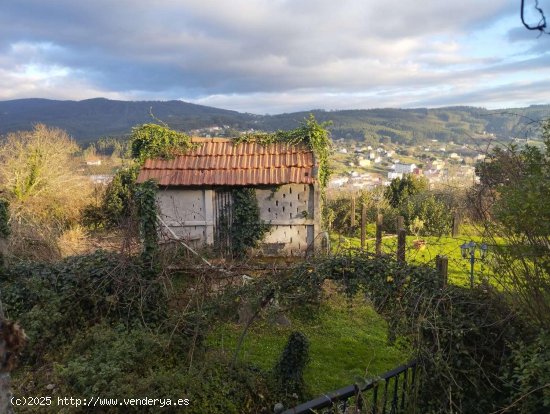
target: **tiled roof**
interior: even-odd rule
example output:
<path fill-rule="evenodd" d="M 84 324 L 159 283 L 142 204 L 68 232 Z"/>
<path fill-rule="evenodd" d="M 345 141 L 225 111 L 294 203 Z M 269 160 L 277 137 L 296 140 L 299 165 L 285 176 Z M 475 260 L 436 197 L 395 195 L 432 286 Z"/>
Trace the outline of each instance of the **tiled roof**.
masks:
<path fill-rule="evenodd" d="M 154 159 L 148 159 L 140 171 L 137 181 L 142 182 L 151 179 L 157 181 L 159 185 L 179 185 L 183 186 L 208 185 L 275 185 L 293 183 L 302 183 L 309 184 L 314 182 L 314 157 L 312 151 L 302 145 L 272 144 L 263 146 L 256 143 L 241 143 L 235 146 L 231 139 L 213 138 L 193 138 L 193 142 L 198 143 L 198 147 L 188 153 L 170 160 Z"/>

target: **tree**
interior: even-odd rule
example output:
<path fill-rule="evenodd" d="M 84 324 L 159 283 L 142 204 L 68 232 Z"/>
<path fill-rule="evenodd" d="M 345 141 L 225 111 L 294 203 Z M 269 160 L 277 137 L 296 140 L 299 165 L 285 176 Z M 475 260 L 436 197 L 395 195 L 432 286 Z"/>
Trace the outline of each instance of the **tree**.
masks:
<path fill-rule="evenodd" d="M 402 178 L 397 178 L 393 179 L 387 188 L 384 195 L 392 207 L 399 208 L 407 198 L 428 189 L 428 183 L 426 179 L 422 178 L 417 178 L 415 175 L 407 174 Z"/>
<path fill-rule="evenodd" d="M 550 207 L 550 138 L 550 121 L 546 121 L 543 128 L 544 149 L 528 146 L 522 149 L 515 146 L 495 149 L 478 168 L 481 183 L 474 189 L 473 198 L 479 217 L 483 219 L 486 236 L 494 247 L 494 258 L 495 272 L 504 289 L 508 290 L 521 311 L 527 315 L 541 327 L 550 326 Z"/>
<path fill-rule="evenodd" d="M 56 239 L 66 230 L 78 222 L 81 210 L 87 202 L 91 189 L 91 183 L 84 177 L 78 174 L 78 164 L 76 156 L 80 150 L 76 143 L 62 130 L 39 124 L 30 131 L 23 131 L 9 134 L 6 141 L 0 146 L 0 187 L 10 206 L 10 225 L 17 228 L 17 236 L 12 237 L 12 243 L 19 241 L 29 245 L 28 241 L 39 242 L 40 247 L 50 246 L 54 250 L 48 249 L 44 254 L 49 258 L 56 251 Z M 38 247 L 27 248 L 28 253 L 37 253 Z"/>
<path fill-rule="evenodd" d="M 525 5 L 525 0 L 521 0 L 521 8 L 520 13 L 522 24 L 529 30 L 541 31 L 539 32 L 544 33 L 550 34 L 547 28 L 546 17 L 543 9 L 539 5 L 538 0 L 535 0 L 535 4 L 530 7 L 537 11 L 535 12 L 539 17 L 538 23 L 528 23 L 524 13 L 527 9 Z"/>

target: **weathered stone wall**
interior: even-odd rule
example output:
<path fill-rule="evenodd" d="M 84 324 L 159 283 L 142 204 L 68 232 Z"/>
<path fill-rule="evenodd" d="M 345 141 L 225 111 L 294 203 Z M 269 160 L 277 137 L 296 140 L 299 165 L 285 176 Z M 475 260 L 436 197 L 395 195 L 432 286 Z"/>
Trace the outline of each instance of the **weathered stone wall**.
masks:
<path fill-rule="evenodd" d="M 273 255 L 304 255 L 307 249 L 312 249 L 318 220 L 318 202 L 316 198 L 314 186 L 301 184 L 290 184 L 271 188 L 264 187 L 256 189 L 256 194 L 260 210 L 260 219 L 271 227 L 262 244 L 262 250 L 264 254 Z M 195 247 L 214 244 L 214 231 L 215 221 L 213 204 L 214 200 L 214 189 L 167 188 L 159 190 L 157 197 L 162 219 L 178 237 Z M 168 234 L 164 228 L 161 233 Z"/>
<path fill-rule="evenodd" d="M 171 229 L 178 237 L 193 246 L 197 247 L 213 243 L 213 235 L 212 190 L 204 189 L 193 189 L 170 188 L 158 190 L 157 197 L 161 218 Z M 161 233 L 166 234 L 167 232 L 161 225 Z"/>
<path fill-rule="evenodd" d="M 269 233 L 265 237 L 262 249 L 266 254 L 283 255 L 303 255 L 308 248 L 313 248 L 315 216 L 314 187 L 310 185 L 300 184 L 288 184 L 276 188 L 266 189 L 257 189 L 256 193 L 260 209 L 260 219 L 271 226 Z"/>

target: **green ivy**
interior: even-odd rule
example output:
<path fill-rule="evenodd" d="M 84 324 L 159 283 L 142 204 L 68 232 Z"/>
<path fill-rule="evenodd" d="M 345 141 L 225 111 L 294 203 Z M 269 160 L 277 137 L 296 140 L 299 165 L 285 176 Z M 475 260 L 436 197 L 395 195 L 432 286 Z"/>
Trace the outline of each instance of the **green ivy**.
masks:
<path fill-rule="evenodd" d="M 137 205 L 140 233 L 143 243 L 143 259 L 146 264 L 152 265 L 156 254 L 158 250 L 158 222 L 156 198 L 157 184 L 153 181 L 149 180 L 137 186 L 135 198 Z"/>
<path fill-rule="evenodd" d="M 297 395 L 299 399 L 302 399 L 306 393 L 303 375 L 307 364 L 309 360 L 309 342 L 306 336 L 300 332 L 293 332 L 289 337 L 288 341 L 277 363 L 274 368 L 274 378 L 276 383 L 276 387 L 282 395 L 280 396 L 286 399 L 293 394 Z"/>
<path fill-rule="evenodd" d="M 146 159 L 157 158 L 169 159 L 186 152 L 194 147 L 189 136 L 187 134 L 173 130 L 167 127 L 155 124 L 144 124 L 133 128 L 131 139 L 131 152 L 132 156 L 140 165 L 144 163 Z"/>
<path fill-rule="evenodd" d="M 9 223 L 9 202 L 4 199 L 0 199 L 0 238 L 6 238 L 11 234 Z"/>
<path fill-rule="evenodd" d="M 233 203 L 232 207 L 233 211 L 233 221 L 231 225 L 230 232 L 231 248 L 234 256 L 241 258 L 245 255 L 248 249 L 256 247 L 263 238 L 269 227 L 260 220 L 260 211 L 256 195 L 255 189 L 246 187 L 232 189 L 232 193 Z"/>
<path fill-rule="evenodd" d="M 305 119 L 298 128 L 287 131 L 278 131 L 271 133 L 262 132 L 258 133 L 245 134 L 235 139 L 236 144 L 244 142 L 255 142 L 264 145 L 275 143 L 285 143 L 291 145 L 305 144 L 308 148 L 312 150 L 318 162 L 318 171 L 317 176 L 320 188 L 321 196 L 321 215 L 324 219 L 323 207 L 326 203 L 326 190 L 331 174 L 331 170 L 329 166 L 329 158 L 332 151 L 332 143 L 329 132 L 326 128 L 330 125 L 330 121 L 320 124 L 315 120 L 314 114 L 310 114 L 309 118 Z"/>

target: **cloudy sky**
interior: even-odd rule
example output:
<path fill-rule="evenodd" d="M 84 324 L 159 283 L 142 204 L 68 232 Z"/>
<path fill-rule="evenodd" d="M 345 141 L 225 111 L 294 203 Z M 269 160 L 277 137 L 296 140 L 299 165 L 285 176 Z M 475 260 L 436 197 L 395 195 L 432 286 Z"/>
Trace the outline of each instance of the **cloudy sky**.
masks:
<path fill-rule="evenodd" d="M 3 0 L 0 4 L 0 100 L 34 97 L 80 100 L 99 96 L 123 100 L 174 99 L 261 114 L 320 108 L 328 109 L 470 105 L 498 108 L 550 103 L 550 36 L 524 30 L 519 17 L 520 0 L 337 0 Z M 550 19 L 550 0 L 539 0 L 548 12 Z"/>

